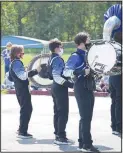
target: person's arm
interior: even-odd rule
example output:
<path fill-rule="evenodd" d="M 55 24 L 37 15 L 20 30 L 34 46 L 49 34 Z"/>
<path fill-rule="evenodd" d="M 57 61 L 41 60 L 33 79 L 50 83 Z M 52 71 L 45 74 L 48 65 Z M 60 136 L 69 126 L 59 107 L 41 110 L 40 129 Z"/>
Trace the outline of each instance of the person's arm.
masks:
<path fill-rule="evenodd" d="M 11 66 L 12 66 L 12 69 L 18 78 L 22 80 L 26 80 L 28 78 L 28 74 L 26 70 L 25 72 L 25 69 L 21 61 L 19 60 L 17 60 L 13 62 Z"/>
<path fill-rule="evenodd" d="M 18 61 L 14 61 L 13 65 L 12 63 L 12 68 L 17 77 L 22 80 L 25 80 L 29 77 L 33 77 L 33 76 L 38 74 L 38 72 L 35 68 L 35 70 L 28 71 L 30 72 L 25 71 L 25 69 L 22 63 L 20 62 L 22 61 L 16 60 Z"/>
<path fill-rule="evenodd" d="M 81 66 L 77 68 L 77 64 L 79 60 L 79 56 L 75 54 L 74 54 L 71 56 L 70 57 L 67 62 L 65 66 L 65 68 L 63 72 L 63 74 L 64 76 L 69 78 L 73 78 L 75 74 L 76 76 L 79 75 L 85 75 L 85 70 L 83 66 L 84 66 L 84 59 L 83 57 L 83 61 Z"/>
<path fill-rule="evenodd" d="M 54 60 L 52 64 L 52 72 L 53 80 L 60 85 L 61 85 L 72 88 L 73 87 L 73 83 L 72 83 L 68 81 L 64 78 L 61 76 L 63 71 L 64 65 L 64 63 L 62 59 L 61 58 L 58 58 L 54 59 Z"/>

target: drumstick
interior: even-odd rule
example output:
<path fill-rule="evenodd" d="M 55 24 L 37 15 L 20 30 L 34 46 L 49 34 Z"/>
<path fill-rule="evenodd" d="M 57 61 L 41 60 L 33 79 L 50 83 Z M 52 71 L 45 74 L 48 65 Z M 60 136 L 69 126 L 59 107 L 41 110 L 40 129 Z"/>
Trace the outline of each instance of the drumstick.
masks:
<path fill-rule="evenodd" d="M 90 68 L 98 57 L 98 55 L 96 55 L 91 65 L 90 64 Z"/>
<path fill-rule="evenodd" d="M 93 64 L 98 57 L 98 55 L 96 55 L 94 59 L 90 65 L 91 68 Z"/>
<path fill-rule="evenodd" d="M 41 65 L 41 61 L 42 55 L 41 53 L 40 62 L 39 60 L 39 65 Z"/>

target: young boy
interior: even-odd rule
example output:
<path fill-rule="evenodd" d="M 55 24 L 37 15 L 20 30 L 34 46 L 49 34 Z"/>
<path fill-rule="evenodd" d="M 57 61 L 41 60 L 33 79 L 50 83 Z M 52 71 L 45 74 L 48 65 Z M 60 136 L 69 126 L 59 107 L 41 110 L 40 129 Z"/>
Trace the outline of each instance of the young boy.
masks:
<path fill-rule="evenodd" d="M 51 93 L 53 98 L 54 106 L 54 129 L 55 129 L 54 133 L 56 137 L 54 143 L 57 144 L 67 144 L 72 143 L 67 139 L 65 129 L 66 129 L 66 125 L 68 120 L 69 104 L 68 91 L 68 87 L 73 88 L 73 83 L 70 82 L 62 76 L 62 74 L 64 67 L 64 62 L 61 56 L 63 53 L 63 48 L 62 44 L 59 40 L 55 39 L 53 40 L 51 40 L 49 44 L 49 49 L 50 49 L 52 53 L 48 63 L 49 63 L 49 67 L 50 71 L 49 70 L 50 79 L 54 80 L 53 81 L 53 83 L 51 87 Z"/>
<path fill-rule="evenodd" d="M 98 152 L 98 150 L 91 144 L 93 143 L 91 135 L 91 122 L 93 113 L 94 101 L 94 95 L 93 90 L 95 89 L 95 85 L 93 77 L 91 74 L 90 68 L 88 68 L 86 60 L 86 57 L 87 49 L 90 45 L 90 39 L 88 34 L 84 32 L 79 32 L 75 37 L 74 41 L 77 46 L 77 48 L 76 52 L 71 55 L 66 64 L 64 69 L 63 74 L 65 77 L 69 77 L 73 78 L 75 75 L 75 80 L 74 89 L 75 97 L 78 105 L 80 117 L 79 128 L 79 140 L 78 138 L 79 144 L 79 150 L 85 151 L 86 152 L 90 151 L 94 152 Z"/>

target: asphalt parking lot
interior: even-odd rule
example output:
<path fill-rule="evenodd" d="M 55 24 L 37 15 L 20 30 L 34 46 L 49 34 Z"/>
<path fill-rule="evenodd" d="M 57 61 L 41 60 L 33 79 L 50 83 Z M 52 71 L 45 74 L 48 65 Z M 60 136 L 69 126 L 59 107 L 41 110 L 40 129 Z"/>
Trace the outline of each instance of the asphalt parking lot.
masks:
<path fill-rule="evenodd" d="M 67 130 L 67 137 L 75 141 L 75 143 L 71 145 L 64 145 L 60 146 L 56 145 L 53 144 L 54 137 L 53 132 L 54 132 L 53 125 L 53 105 L 52 98 L 49 96 L 32 96 L 33 111 L 31 119 L 29 126 L 29 132 L 34 135 L 32 139 L 24 140 L 20 139 L 16 137 L 16 132 L 18 128 L 19 120 L 19 106 L 15 95 L 1 95 L 1 114 L 2 112 L 1 119 L 1 146 L 2 152 L 7 152 L 14 151 L 18 152 L 27 151 L 34 151 L 47 152 L 45 151 L 52 152 L 56 151 L 59 152 L 75 152 L 77 151 L 78 143 L 77 141 L 78 137 L 78 133 L 79 117 L 78 110 L 75 98 L 74 97 L 70 97 L 69 121 L 68 122 L 66 132 Z M 117 136 L 113 135 L 112 136 L 110 125 L 110 106 L 111 102 L 110 97 L 96 97 L 93 117 L 92 124 L 92 130 L 93 144 L 98 147 L 101 152 L 121 152 L 121 138 Z"/>

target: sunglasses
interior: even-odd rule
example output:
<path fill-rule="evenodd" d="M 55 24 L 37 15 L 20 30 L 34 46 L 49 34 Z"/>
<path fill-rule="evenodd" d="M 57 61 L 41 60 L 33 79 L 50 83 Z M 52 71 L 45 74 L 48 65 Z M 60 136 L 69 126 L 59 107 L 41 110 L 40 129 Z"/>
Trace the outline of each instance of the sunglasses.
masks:
<path fill-rule="evenodd" d="M 24 55 L 24 52 L 20 53 L 23 55 Z"/>

